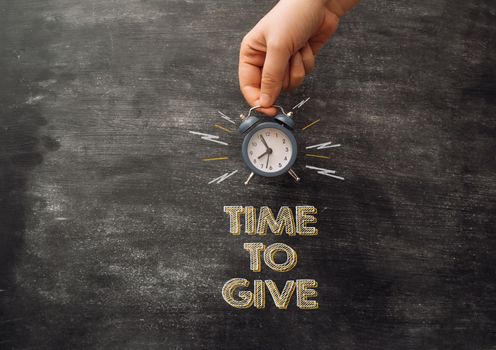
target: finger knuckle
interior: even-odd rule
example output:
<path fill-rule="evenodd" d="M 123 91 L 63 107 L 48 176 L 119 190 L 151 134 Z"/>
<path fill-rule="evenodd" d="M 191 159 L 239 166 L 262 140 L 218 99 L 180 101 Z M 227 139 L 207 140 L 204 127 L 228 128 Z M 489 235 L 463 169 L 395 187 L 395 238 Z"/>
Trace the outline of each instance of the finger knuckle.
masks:
<path fill-rule="evenodd" d="M 300 82 L 304 80 L 305 76 L 306 75 L 302 72 L 303 73 L 297 73 L 295 77 L 296 82 L 297 81 L 301 81 Z"/>
<path fill-rule="evenodd" d="M 262 79 L 262 84 L 266 85 L 276 85 L 280 83 L 279 79 L 278 78 L 274 73 L 270 72 L 264 72 Z"/>
<path fill-rule="evenodd" d="M 295 87 L 301 84 L 304 80 L 304 76 L 298 76 L 293 78 L 292 85 Z"/>
<path fill-rule="evenodd" d="M 249 46 L 253 39 L 251 33 L 247 33 L 242 39 L 241 43 L 241 47 L 245 47 Z"/>
<path fill-rule="evenodd" d="M 281 53 L 287 53 L 290 51 L 287 46 L 287 45 L 283 43 L 283 40 L 276 39 L 275 41 L 274 39 L 267 42 L 267 50 L 269 51 Z"/>
<path fill-rule="evenodd" d="M 305 66 L 306 73 L 310 73 L 315 67 L 315 61 L 313 60 L 309 60 L 306 62 L 304 62 L 304 66 Z"/>

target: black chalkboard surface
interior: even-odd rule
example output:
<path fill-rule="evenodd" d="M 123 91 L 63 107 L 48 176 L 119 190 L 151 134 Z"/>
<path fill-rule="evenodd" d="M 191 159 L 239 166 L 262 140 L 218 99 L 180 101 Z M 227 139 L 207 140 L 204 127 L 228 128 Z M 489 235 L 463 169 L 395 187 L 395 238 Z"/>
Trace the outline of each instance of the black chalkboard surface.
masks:
<path fill-rule="evenodd" d="M 342 20 L 336 36 L 319 55 L 316 69 L 297 92 L 282 95 L 278 102 L 289 109 L 307 96 L 312 98 L 294 114 L 303 145 L 332 141 L 342 146 L 325 152 L 331 159 L 310 159 L 301 153 L 294 167 L 302 182 L 296 185 L 289 175 L 271 179 L 256 177 L 245 187 L 247 172 L 240 159 L 241 134 L 219 130 L 214 124 L 235 129 L 218 111 L 239 123 L 238 114 L 248 111 L 237 86 L 237 59 L 240 39 L 274 3 L 269 1 L 104 0 L 100 1 L 54 0 L 0 2 L 0 349 L 494 349 L 496 345 L 496 176 L 496 3 L 492 1 L 365 1 Z M 231 236 L 224 205 L 268 206 L 275 211 L 282 206 L 312 205 L 318 209 L 318 237 Z M 319 310 L 300 310 L 292 302 L 286 311 L 277 309 L 269 299 L 265 310 L 232 308 L 221 298 L 222 285 L 232 277 L 270 279 L 281 285 L 288 279 L 312 278 L 318 281 Z M 250 272 L 243 242 L 286 243 L 298 251 L 298 265 L 288 273 Z M 332 179 L 305 168 L 305 164 L 337 171 L 345 180 Z M 229 147 L 206 141 L 188 131 L 220 135 Z M 217 176 L 239 170 L 223 182 L 207 184 Z M 201 161 L 208 157 L 229 157 L 224 161 Z M 318 126 L 300 130 L 319 118 Z"/>

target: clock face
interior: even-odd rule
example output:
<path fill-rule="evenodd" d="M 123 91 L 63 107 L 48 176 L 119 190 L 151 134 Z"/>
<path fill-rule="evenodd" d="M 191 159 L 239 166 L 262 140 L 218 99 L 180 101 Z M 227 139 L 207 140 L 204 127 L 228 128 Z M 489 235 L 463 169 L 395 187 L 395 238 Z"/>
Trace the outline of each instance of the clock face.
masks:
<path fill-rule="evenodd" d="M 297 150 L 296 141 L 291 131 L 277 123 L 273 122 L 266 122 L 259 125 L 246 136 L 243 146 L 243 157 L 249 168 L 258 175 L 273 177 L 287 172 L 293 164 L 296 158 L 296 154 Z"/>

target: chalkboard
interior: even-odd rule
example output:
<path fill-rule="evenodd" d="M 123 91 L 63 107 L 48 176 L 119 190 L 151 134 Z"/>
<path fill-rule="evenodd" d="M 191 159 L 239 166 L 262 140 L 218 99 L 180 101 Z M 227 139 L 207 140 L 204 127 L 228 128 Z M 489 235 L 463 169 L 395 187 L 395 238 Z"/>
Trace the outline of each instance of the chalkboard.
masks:
<path fill-rule="evenodd" d="M 288 109 L 310 96 L 308 102 L 294 112 L 300 142 L 307 145 L 331 141 L 342 146 L 323 152 L 330 159 L 306 158 L 302 148 L 294 168 L 302 180 L 297 185 L 291 177 L 253 178 L 248 186 L 243 185 L 249 172 L 241 161 L 241 137 L 219 111 L 236 121 L 248 108 L 238 89 L 237 70 L 239 43 L 246 32 L 274 5 L 274 1 L 208 0 L 113 0 L 91 1 L 61 0 L 3 0 L 0 9 L 0 349 L 492 349 L 496 347 L 495 225 L 496 221 L 496 3 L 492 1 L 365 1 L 341 20 L 338 32 L 317 58 L 317 68 L 297 91 L 283 94 L 277 102 Z M 318 237 L 231 236 L 224 205 L 268 206 L 275 211 L 282 206 L 312 205 L 318 209 Z M 277 309 L 269 300 L 266 309 L 234 309 L 221 296 L 222 285 L 232 277 L 271 279 L 280 285 L 288 279 L 313 278 L 318 281 L 319 310 L 300 310 L 292 302 L 286 311 Z M 290 244 L 300 255 L 297 268 L 283 274 L 267 270 L 251 273 L 243 243 L 258 241 Z M 203 140 L 189 131 L 218 135 L 228 146 Z M 335 170 L 345 181 L 324 176 L 306 165 Z M 238 171 L 220 183 L 208 183 L 225 173 Z M 209 157 L 229 157 L 223 161 L 202 161 Z M 319 118 L 317 126 L 300 130 Z"/>

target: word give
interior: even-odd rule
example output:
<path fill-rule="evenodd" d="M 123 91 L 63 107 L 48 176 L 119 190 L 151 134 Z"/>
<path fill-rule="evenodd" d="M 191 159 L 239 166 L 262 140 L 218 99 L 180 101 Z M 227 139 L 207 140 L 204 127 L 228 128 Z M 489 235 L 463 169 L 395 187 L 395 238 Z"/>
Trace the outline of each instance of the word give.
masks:
<path fill-rule="evenodd" d="M 253 292 L 246 290 L 242 290 L 237 293 L 238 299 L 234 297 L 235 292 L 240 288 L 249 288 L 250 282 L 243 278 L 233 278 L 225 283 L 222 289 L 222 294 L 225 301 L 234 308 L 245 309 L 254 306 L 258 309 L 264 309 L 266 305 L 266 298 L 265 287 L 269 290 L 275 305 L 279 309 L 287 309 L 287 308 L 296 289 L 296 304 L 299 309 L 318 309 L 319 305 L 317 301 L 307 299 L 317 296 L 317 292 L 314 288 L 318 288 L 318 283 L 312 279 L 287 280 L 282 292 L 280 292 L 273 280 L 254 280 Z"/>

